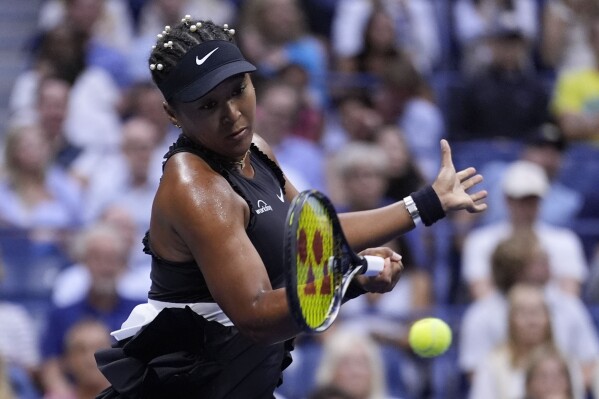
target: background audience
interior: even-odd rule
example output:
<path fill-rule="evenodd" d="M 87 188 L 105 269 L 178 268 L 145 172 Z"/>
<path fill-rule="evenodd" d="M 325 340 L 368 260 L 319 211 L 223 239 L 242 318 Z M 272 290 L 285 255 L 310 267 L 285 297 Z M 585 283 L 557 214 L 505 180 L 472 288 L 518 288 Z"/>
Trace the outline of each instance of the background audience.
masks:
<path fill-rule="evenodd" d="M 427 228 L 419 227 L 392 244 L 404 258 L 405 272 L 393 293 L 384 296 L 368 295 L 348 303 L 331 331 L 297 338 L 293 362 L 276 394 L 285 399 L 327 398 L 490 399 L 492 394 L 478 394 L 481 380 L 494 381 L 498 373 L 514 383 L 508 399 L 599 399 L 599 146 L 599 7 L 596 0 L 31 0 L 4 2 L 0 26 L 0 149 L 0 260 L 5 270 L 0 287 L 0 386 L 0 399 L 88 399 L 106 384 L 89 357 L 94 349 L 111 344 L 106 332 L 120 327 L 130 307 L 147 299 L 150 259 L 142 250 L 153 193 L 159 183 L 163 156 L 181 132 L 164 114 L 162 95 L 151 81 L 147 59 L 158 34 L 187 14 L 233 27 L 244 54 L 260 68 L 252 76 L 258 95 L 256 132 L 268 140 L 288 177 L 300 190 L 314 188 L 327 193 L 339 211 L 365 209 L 401 199 L 433 180 L 439 168 L 439 139 L 449 139 L 456 168 L 475 166 L 485 179 L 489 208 L 483 215 L 450 217 Z M 513 286 L 525 283 L 540 289 L 551 334 L 537 337 L 543 350 L 514 351 L 528 336 L 518 333 L 510 340 L 508 293 Z M 454 330 L 454 342 L 446 354 L 429 360 L 416 357 L 405 343 L 410 322 L 429 314 L 444 318 Z M 71 249 L 91 237 L 95 237 L 78 251 Z"/>

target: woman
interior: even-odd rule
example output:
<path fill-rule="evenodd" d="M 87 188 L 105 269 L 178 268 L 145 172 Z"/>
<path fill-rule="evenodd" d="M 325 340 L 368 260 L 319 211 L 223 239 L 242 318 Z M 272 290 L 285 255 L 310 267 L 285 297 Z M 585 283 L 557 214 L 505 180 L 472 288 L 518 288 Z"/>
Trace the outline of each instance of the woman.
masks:
<path fill-rule="evenodd" d="M 167 154 L 162 179 L 155 198 L 145 250 L 152 255 L 152 286 L 149 293 L 149 302 L 136 309 L 120 330 L 112 333 L 120 341 L 114 349 L 96 354 L 100 368 L 113 385 L 100 398 L 162 398 L 166 397 L 239 398 L 270 398 L 279 381 L 282 369 L 288 365 L 291 339 L 301 332 L 289 313 L 284 286 L 284 273 L 282 264 L 284 223 L 289 203 L 299 193 L 280 170 L 267 143 L 253 132 L 256 99 L 250 75 L 256 68 L 244 59 L 236 45 L 232 42 L 234 30 L 186 16 L 176 27 L 165 27 L 149 59 L 153 78 L 166 99 L 164 107 L 172 123 L 182 128 L 182 134 Z M 359 250 L 382 243 L 414 227 L 417 206 L 424 224 L 430 224 L 450 210 L 467 209 L 472 212 L 484 211 L 485 191 L 469 195 L 464 191 L 483 179 L 471 169 L 455 174 L 448 144 L 442 141 L 444 167 L 434 187 L 413 195 L 412 217 L 402 201 L 375 211 L 341 215 L 342 224 L 352 248 Z M 385 269 L 375 278 L 360 276 L 352 284 L 348 298 L 366 292 L 385 292 L 391 290 L 399 278 L 402 267 L 399 256 L 387 248 L 371 248 L 362 252 L 385 257 Z"/>
<path fill-rule="evenodd" d="M 526 371 L 526 394 L 525 399 L 574 399 L 576 390 L 574 387 L 577 381 L 576 376 L 569 361 L 558 351 L 552 348 L 548 348 L 534 355 Z M 578 390 L 580 393 L 580 386 Z"/>
<path fill-rule="evenodd" d="M 510 289 L 508 296 L 509 304 L 509 316 L 508 335 L 507 339 L 493 350 L 477 368 L 474 374 L 469 399 L 518 399 L 525 396 L 526 386 L 526 371 L 539 352 L 547 350 L 557 351 L 552 326 L 552 317 L 541 287 L 526 283 L 519 283 Z M 581 399 L 583 395 L 575 395 L 575 399 Z"/>
<path fill-rule="evenodd" d="M 384 362 L 380 349 L 376 342 L 369 336 L 339 327 L 326 336 L 323 347 L 323 351 L 316 374 L 316 389 L 326 386 L 334 386 L 344 390 L 356 399 L 392 399 L 387 392 L 387 383 L 385 375 Z"/>

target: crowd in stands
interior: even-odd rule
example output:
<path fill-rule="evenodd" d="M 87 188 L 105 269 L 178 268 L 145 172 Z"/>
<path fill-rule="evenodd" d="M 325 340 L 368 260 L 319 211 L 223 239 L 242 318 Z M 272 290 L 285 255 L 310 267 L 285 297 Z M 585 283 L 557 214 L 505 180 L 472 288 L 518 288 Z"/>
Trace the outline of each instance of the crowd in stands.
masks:
<path fill-rule="evenodd" d="M 133 307 L 147 300 L 151 259 L 143 251 L 142 239 L 148 227 L 154 192 L 159 184 L 163 156 L 180 133 L 163 112 L 162 95 L 151 81 L 147 58 L 158 33 L 187 14 L 234 27 L 244 55 L 259 68 L 252 74 L 258 98 L 255 131 L 270 143 L 284 172 L 299 190 L 315 188 L 329 196 L 339 211 L 367 210 L 401 199 L 434 180 L 440 164 L 440 138 L 448 138 L 457 169 L 474 165 L 485 179 L 489 208 L 484 214 L 458 213 L 428 228 L 421 226 L 388 244 L 403 256 L 404 275 L 392 293 L 364 295 L 345 304 L 337 322 L 323 334 L 299 336 L 278 399 L 599 399 L 599 3 L 595 0 L 42 0 L 37 25 L 23 50 L 24 66 L 11 88 L 7 123 L 0 135 L 0 399 L 91 399 L 108 385 L 93 361 L 93 352 L 114 342 L 108 332 L 118 329 Z M 425 316 L 440 316 L 451 325 L 455 338 L 448 352 L 432 360 L 413 354 L 406 339 L 411 322 Z"/>

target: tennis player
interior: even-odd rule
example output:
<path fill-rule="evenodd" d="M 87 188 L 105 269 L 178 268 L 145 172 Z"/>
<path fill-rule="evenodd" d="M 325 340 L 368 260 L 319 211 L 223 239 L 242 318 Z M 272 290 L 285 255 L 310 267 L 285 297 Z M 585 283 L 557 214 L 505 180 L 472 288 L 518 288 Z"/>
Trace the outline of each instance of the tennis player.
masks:
<path fill-rule="evenodd" d="M 281 371 L 291 362 L 292 339 L 301 331 L 290 316 L 284 287 L 283 252 L 284 224 L 289 203 L 299 193 L 282 173 L 268 144 L 253 131 L 256 99 L 250 73 L 256 68 L 246 61 L 233 40 L 235 30 L 186 16 L 177 26 L 164 28 L 148 61 L 153 79 L 164 95 L 164 108 L 173 124 L 181 128 L 181 135 L 165 156 L 162 178 L 154 200 L 149 231 L 144 241 L 146 251 L 152 257 L 151 286 L 148 303 L 138 306 L 118 331 L 111 333 L 118 341 L 114 348 L 96 353 L 99 368 L 113 386 L 99 394 L 98 398 L 272 398 L 274 390 L 281 381 Z M 447 142 L 441 141 L 442 167 L 434 184 L 390 206 L 370 211 L 340 215 L 342 226 L 351 245 L 356 251 L 385 258 L 384 270 L 376 277 L 359 276 L 351 283 L 346 299 L 367 292 L 386 292 L 392 289 L 400 277 L 402 266 L 399 256 L 390 249 L 378 246 L 411 229 L 420 221 L 429 226 L 451 210 L 484 211 L 486 192 L 466 193 L 482 179 L 472 167 L 456 174 Z"/>

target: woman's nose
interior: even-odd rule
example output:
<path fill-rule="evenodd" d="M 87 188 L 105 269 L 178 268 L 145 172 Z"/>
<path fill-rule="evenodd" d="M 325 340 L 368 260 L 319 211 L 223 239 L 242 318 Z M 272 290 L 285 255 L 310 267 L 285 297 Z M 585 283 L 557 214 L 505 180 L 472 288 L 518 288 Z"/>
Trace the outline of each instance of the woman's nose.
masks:
<path fill-rule="evenodd" d="M 223 124 L 231 124 L 238 120 L 241 114 L 237 102 L 233 99 L 226 101 L 222 120 Z"/>

